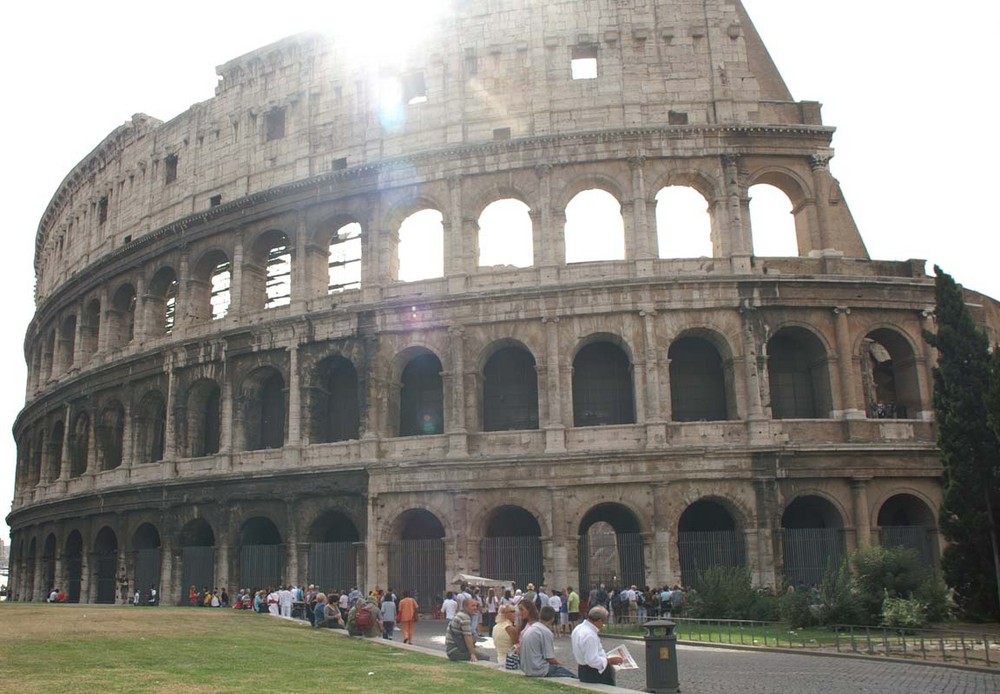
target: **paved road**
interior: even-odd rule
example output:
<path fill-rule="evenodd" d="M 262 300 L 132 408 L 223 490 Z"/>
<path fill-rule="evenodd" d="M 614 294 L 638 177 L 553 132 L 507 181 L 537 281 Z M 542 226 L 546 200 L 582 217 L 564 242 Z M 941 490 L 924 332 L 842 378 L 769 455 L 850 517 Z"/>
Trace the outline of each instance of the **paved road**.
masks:
<path fill-rule="evenodd" d="M 1000 675 L 913 664 L 767 652 L 755 652 L 681 645 L 678 650 L 681 690 L 685 694 L 717 694 L 727 692 L 748 694 L 1000 694 Z M 629 641 L 627 645 L 641 667 L 637 670 L 618 673 L 618 686 L 641 690 L 645 685 L 645 666 L 643 643 Z M 415 638 L 418 645 L 444 650 L 444 622 L 423 621 L 418 623 Z M 556 638 L 557 658 L 574 669 L 569 638 Z M 494 654 L 492 639 L 477 644 L 481 650 Z M 604 639 L 605 646 L 610 649 L 623 641 L 614 637 Z M 396 640 L 402 639 L 397 631 Z"/>

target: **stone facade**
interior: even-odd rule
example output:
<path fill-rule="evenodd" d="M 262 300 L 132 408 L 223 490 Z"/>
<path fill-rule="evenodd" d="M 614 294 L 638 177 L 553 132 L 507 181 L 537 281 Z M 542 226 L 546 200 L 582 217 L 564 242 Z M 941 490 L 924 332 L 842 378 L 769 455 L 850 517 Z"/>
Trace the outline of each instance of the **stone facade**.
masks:
<path fill-rule="evenodd" d="M 40 599 L 53 582 L 81 601 L 113 601 L 120 566 L 133 584 L 158 583 L 166 601 L 180 601 L 193 581 L 232 586 L 267 581 L 377 584 L 438 590 L 455 573 L 505 573 L 561 587 L 596 581 L 593 525 L 606 522 L 617 533 L 615 581 L 689 583 L 706 564 L 745 563 L 761 585 L 808 579 L 844 550 L 879 542 L 910 544 L 936 559 L 935 518 L 941 494 L 931 403 L 933 354 L 920 333 L 933 327 L 933 286 L 920 261 L 871 261 L 829 166 L 833 129 L 822 124 L 819 104 L 793 101 L 739 1 L 457 1 L 440 28 L 398 65 L 359 66 L 321 36 L 295 36 L 221 65 L 217 95 L 164 124 L 141 113 L 113 132 L 66 177 L 43 215 L 36 242 L 37 311 L 25 338 L 27 402 L 14 427 L 19 457 L 12 513 L 12 588 L 18 599 Z M 566 210 L 578 193 L 603 190 L 620 204 L 623 259 L 567 263 Z M 712 258 L 665 258 L 658 249 L 656 195 L 667 186 L 691 187 L 705 198 L 711 220 Z M 479 265 L 481 214 L 498 199 L 526 204 L 533 262 L 524 268 Z M 798 257 L 760 257 L 754 254 L 748 191 L 757 182 L 781 188 L 793 205 Z M 440 213 L 442 276 L 407 282 L 401 276 L 401 225 L 425 209 Z M 979 322 L 992 333 L 1000 322 L 996 301 L 970 294 Z M 594 61 L 596 79 L 573 79 L 574 60 Z M 333 281 L 346 268 L 360 271 L 360 281 Z"/>

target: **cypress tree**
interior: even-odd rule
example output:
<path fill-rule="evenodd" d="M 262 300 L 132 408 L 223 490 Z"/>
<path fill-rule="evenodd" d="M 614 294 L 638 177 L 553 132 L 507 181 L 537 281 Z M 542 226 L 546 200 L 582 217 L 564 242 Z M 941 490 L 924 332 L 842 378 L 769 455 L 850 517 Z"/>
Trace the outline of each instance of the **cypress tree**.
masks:
<path fill-rule="evenodd" d="M 938 366 L 933 370 L 935 411 L 944 481 L 944 495 L 939 517 L 940 529 L 950 543 L 943 558 L 945 580 L 956 589 L 960 605 L 968 616 L 1000 618 L 1000 550 L 997 539 L 1000 471 L 1000 443 L 997 436 L 1000 419 L 1000 371 L 991 375 L 1000 361 L 991 360 L 988 338 L 976 326 L 966 306 L 962 287 L 935 265 L 936 333 L 925 332 L 924 337 L 938 351 Z"/>

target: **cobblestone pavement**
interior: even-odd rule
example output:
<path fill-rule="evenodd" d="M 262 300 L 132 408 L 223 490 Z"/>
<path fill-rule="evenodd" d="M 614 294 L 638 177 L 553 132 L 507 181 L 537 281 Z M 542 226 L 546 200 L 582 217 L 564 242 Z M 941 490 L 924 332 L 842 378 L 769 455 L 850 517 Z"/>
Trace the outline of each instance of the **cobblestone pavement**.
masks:
<path fill-rule="evenodd" d="M 915 664 L 768 652 L 755 652 L 681 645 L 678 650 L 681 691 L 685 694 L 716 694 L 730 692 L 744 694 L 1000 694 L 1000 675 Z M 618 686 L 639 690 L 645 686 L 645 668 L 644 647 L 641 642 L 627 641 L 627 645 L 640 669 L 618 672 Z M 444 649 L 444 622 L 423 621 L 418 623 L 415 636 L 418 646 Z M 568 636 L 555 640 L 557 656 L 563 664 L 575 670 Z M 494 656 L 492 639 L 487 639 L 476 646 Z M 604 638 L 605 647 L 610 648 L 623 642 L 619 637 Z M 396 640 L 402 639 L 397 631 Z"/>

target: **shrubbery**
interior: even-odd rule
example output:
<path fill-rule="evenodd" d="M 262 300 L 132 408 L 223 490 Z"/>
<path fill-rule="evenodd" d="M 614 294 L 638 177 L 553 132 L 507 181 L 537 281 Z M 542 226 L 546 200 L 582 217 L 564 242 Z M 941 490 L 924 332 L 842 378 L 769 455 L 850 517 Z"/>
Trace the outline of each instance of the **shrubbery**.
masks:
<path fill-rule="evenodd" d="M 773 621 L 778 615 L 777 602 L 773 592 L 768 589 L 757 589 L 752 586 L 751 574 L 748 567 L 712 567 L 701 573 L 694 590 L 687 596 L 686 614 L 695 617 L 763 621 Z"/>

